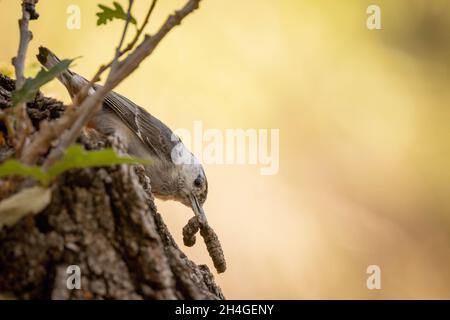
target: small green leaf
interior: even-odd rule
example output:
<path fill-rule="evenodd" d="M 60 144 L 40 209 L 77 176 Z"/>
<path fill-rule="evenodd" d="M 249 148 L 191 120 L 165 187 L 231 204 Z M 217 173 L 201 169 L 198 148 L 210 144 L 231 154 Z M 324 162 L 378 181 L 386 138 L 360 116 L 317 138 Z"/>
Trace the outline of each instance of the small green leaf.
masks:
<path fill-rule="evenodd" d="M 80 168 L 96 167 L 117 165 L 120 164 L 148 164 L 151 162 L 147 160 L 134 158 L 126 156 L 120 156 L 111 148 L 93 151 L 86 151 L 81 145 L 75 144 L 68 148 L 65 155 L 62 160 L 58 161 L 51 166 L 48 171 L 50 178 L 54 178 L 63 172 L 71 169 Z"/>
<path fill-rule="evenodd" d="M 7 160 L 0 165 L 0 178 L 6 176 L 15 176 L 28 177 L 32 177 L 40 181 L 42 185 L 47 185 L 49 181 L 49 177 L 47 173 L 46 173 L 38 166 L 27 166 L 23 164 L 19 161 L 10 159 L 11 160 Z"/>
<path fill-rule="evenodd" d="M 17 90 L 12 93 L 12 105 L 15 106 L 20 103 L 27 102 L 33 100 L 36 94 L 41 87 L 52 80 L 58 76 L 64 71 L 69 68 L 70 65 L 73 61 L 73 59 L 67 59 L 61 61 L 57 64 L 47 71 L 43 69 L 39 72 L 35 78 L 27 79 L 21 89 Z"/>
<path fill-rule="evenodd" d="M 103 11 L 101 11 L 96 14 L 98 18 L 97 21 L 97 25 L 107 24 L 109 20 L 110 21 L 113 21 L 114 19 L 118 19 L 126 21 L 127 19 L 127 13 L 123 8 L 118 2 L 113 2 L 114 8 L 111 8 L 101 4 L 100 3 L 99 8 Z M 137 23 L 136 19 L 132 16 L 131 15 L 130 23 L 136 25 Z"/>

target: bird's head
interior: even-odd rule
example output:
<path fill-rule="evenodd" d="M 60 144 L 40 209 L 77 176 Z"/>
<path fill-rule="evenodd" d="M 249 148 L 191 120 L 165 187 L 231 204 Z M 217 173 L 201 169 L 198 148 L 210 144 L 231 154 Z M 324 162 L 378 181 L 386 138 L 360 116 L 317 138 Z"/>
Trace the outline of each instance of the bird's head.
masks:
<path fill-rule="evenodd" d="M 172 140 L 177 142 L 176 146 L 172 149 L 171 156 L 172 162 L 175 166 L 175 185 L 174 189 L 176 190 L 175 194 L 171 193 L 174 199 L 189 207 L 191 207 L 195 214 L 198 218 L 200 223 L 206 223 L 206 217 L 203 209 L 203 205 L 206 200 L 208 192 L 208 182 L 202 165 L 198 159 L 185 147 L 178 136 L 173 135 Z"/>
<path fill-rule="evenodd" d="M 203 205 L 207 198 L 208 190 L 208 184 L 206 176 L 203 168 L 201 164 L 197 162 L 191 164 L 183 165 L 181 172 L 182 179 L 182 183 L 180 187 L 180 201 L 187 206 L 191 207 L 195 214 L 200 220 L 200 222 L 206 222 L 206 217 L 203 209 Z"/>

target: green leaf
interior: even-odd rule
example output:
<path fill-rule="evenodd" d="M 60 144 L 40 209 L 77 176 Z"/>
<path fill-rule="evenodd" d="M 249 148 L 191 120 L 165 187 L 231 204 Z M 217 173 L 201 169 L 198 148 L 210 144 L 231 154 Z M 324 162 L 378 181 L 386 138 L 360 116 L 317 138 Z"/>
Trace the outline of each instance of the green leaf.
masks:
<path fill-rule="evenodd" d="M 66 171 L 73 169 L 108 166 L 123 164 L 150 164 L 150 160 L 147 160 L 118 155 L 112 148 L 92 151 L 86 151 L 81 145 L 75 144 L 68 148 L 64 158 L 54 163 L 46 173 L 40 166 L 27 166 L 16 160 L 7 160 L 0 165 L 0 177 L 11 176 L 32 177 L 38 180 L 42 185 L 46 186 L 56 177 Z"/>
<path fill-rule="evenodd" d="M 75 144 L 68 148 L 62 160 L 58 161 L 51 166 L 48 171 L 50 178 L 54 178 L 63 172 L 71 169 L 80 168 L 96 167 L 117 165 L 120 164 L 149 164 L 151 161 L 125 156 L 120 156 L 111 148 L 93 151 L 86 151 L 81 145 Z"/>
<path fill-rule="evenodd" d="M 48 175 L 38 166 L 27 166 L 23 164 L 19 161 L 10 159 L 11 160 L 7 160 L 0 165 L 0 177 L 11 176 L 32 177 L 40 181 L 42 185 L 47 185 L 49 181 Z"/>
<path fill-rule="evenodd" d="M 58 76 L 64 71 L 69 68 L 70 65 L 73 61 L 73 59 L 67 59 L 61 61 L 47 71 L 43 69 L 39 72 L 35 78 L 31 78 L 26 80 L 24 84 L 20 90 L 15 90 L 12 94 L 12 105 L 15 106 L 20 103 L 31 101 L 33 100 L 36 94 L 41 87 L 52 80 Z"/>
<path fill-rule="evenodd" d="M 109 20 L 110 21 L 113 21 L 114 19 L 118 19 L 126 21 L 127 19 L 127 13 L 123 8 L 118 2 L 113 2 L 114 8 L 110 8 L 102 4 L 98 5 L 101 10 L 101 11 L 96 14 L 98 18 L 97 21 L 97 25 L 107 24 Z M 132 16 L 131 15 L 130 23 L 137 25 L 136 19 Z"/>

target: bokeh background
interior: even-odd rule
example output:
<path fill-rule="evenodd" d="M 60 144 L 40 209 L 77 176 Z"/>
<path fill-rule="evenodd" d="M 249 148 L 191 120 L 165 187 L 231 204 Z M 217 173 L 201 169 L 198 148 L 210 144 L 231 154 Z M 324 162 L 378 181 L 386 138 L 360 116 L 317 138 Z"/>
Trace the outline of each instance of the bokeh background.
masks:
<path fill-rule="evenodd" d="M 450 2 L 446 0 L 349 1 L 251 0 L 239 1 L 203 0 L 201 8 L 168 36 L 149 59 L 117 89 L 174 128 L 192 129 L 194 120 L 202 120 L 204 128 L 280 128 L 280 172 L 273 176 L 261 176 L 257 165 L 206 165 L 210 194 L 205 207 L 210 221 L 220 236 L 228 261 L 227 273 L 215 276 L 228 298 L 286 299 L 325 298 L 389 298 L 450 298 Z M 28 57 L 28 74 L 33 75 L 39 70 L 34 57 L 40 44 L 47 46 L 64 58 L 81 56 L 73 70 L 87 77 L 91 77 L 99 65 L 110 60 L 123 24 L 117 21 L 105 27 L 96 27 L 97 3 L 111 4 L 111 0 L 54 0 L 39 2 L 40 19 L 30 25 L 34 34 Z M 17 51 L 19 6 L 17 0 L 1 0 L 0 66 L 3 72 L 11 72 L 10 61 Z M 181 230 L 192 211 L 173 202 L 157 202 L 158 206 L 176 239 L 181 244 Z M 156 30 L 168 13 L 181 6 L 183 0 L 160 1 L 148 32 Z M 382 9 L 382 30 L 369 31 L 366 27 L 366 8 L 375 2 Z M 366 267 L 373 264 L 380 265 L 382 273 L 382 290 L 366 289 Z M 81 7 L 81 30 L 67 30 L 67 9 L 72 3 Z M 203 244 L 183 249 L 197 263 L 212 265 Z M 42 89 L 47 94 L 69 102 L 69 97 L 59 83 L 53 82 Z M 135 15 L 141 22 L 150 1 L 136 1 Z"/>

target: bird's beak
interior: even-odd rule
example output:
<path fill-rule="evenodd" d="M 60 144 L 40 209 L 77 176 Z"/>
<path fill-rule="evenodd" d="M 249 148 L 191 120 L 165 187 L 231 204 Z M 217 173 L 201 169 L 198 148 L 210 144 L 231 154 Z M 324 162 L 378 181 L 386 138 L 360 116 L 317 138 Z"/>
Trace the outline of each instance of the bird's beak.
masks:
<path fill-rule="evenodd" d="M 202 224 L 203 225 L 207 223 L 207 221 L 205 213 L 200 203 L 199 203 L 197 198 L 193 195 L 190 196 L 191 206 L 201 225 Z"/>

